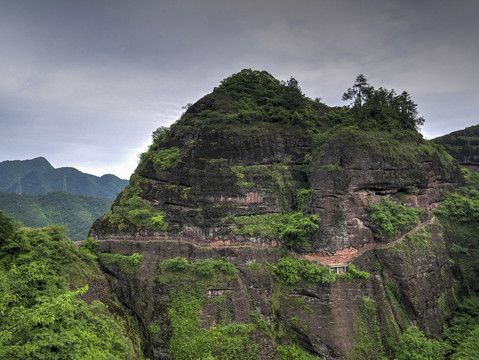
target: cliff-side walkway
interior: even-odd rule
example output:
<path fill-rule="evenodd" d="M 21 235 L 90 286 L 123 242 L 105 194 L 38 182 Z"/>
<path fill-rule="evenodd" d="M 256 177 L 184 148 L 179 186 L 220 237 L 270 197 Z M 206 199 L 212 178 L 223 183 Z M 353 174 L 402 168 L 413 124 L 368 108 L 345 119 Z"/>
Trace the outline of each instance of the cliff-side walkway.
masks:
<path fill-rule="evenodd" d="M 321 265 L 338 266 L 345 266 L 352 262 L 357 257 L 365 253 L 365 252 L 376 248 L 381 249 L 390 248 L 403 241 L 406 236 L 416 233 L 418 230 L 435 222 L 435 215 L 432 218 L 419 224 L 412 229 L 391 242 L 387 243 L 367 243 L 358 249 L 353 247 L 351 247 L 336 251 L 334 254 L 328 251 L 317 253 L 310 253 L 299 255 L 302 257 L 311 261 L 318 261 Z"/>

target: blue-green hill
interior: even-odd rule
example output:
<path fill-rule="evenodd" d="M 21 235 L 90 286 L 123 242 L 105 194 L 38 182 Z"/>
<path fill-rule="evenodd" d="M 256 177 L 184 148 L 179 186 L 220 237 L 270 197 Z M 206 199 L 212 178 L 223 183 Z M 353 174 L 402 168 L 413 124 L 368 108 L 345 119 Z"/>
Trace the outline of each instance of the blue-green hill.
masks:
<path fill-rule="evenodd" d="M 18 191 L 18 178 L 20 177 L 21 192 L 23 193 L 39 195 L 51 192 L 64 190 L 66 184 L 66 189 L 69 193 L 102 197 L 114 200 L 118 194 L 129 182 L 114 175 L 108 174 L 100 177 L 84 173 L 74 168 L 70 167 L 54 168 L 44 157 L 41 157 L 30 160 L 25 160 L 5 161 L 0 163 L 0 191 L 11 193 Z"/>
<path fill-rule="evenodd" d="M 67 229 L 66 233 L 69 238 L 74 241 L 84 239 L 87 235 L 93 221 L 108 210 L 111 203 L 109 199 L 61 192 L 51 192 L 47 194 L 41 195 L 6 193 L 0 192 L 0 209 L 5 211 L 8 215 L 13 217 L 17 221 L 21 222 L 27 227 L 46 227 L 53 224 L 58 225 L 65 225 Z"/>

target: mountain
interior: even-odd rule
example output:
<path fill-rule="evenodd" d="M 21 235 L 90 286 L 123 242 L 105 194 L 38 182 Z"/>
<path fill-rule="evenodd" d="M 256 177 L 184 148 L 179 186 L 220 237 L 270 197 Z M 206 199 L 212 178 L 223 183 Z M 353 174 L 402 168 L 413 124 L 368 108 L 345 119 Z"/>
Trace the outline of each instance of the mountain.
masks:
<path fill-rule="evenodd" d="M 171 128 L 158 128 L 153 134 L 153 143 L 142 156 L 128 186 L 120 193 L 108 212 L 94 222 L 89 235 L 98 241 L 98 258 L 112 293 L 138 319 L 144 354 L 152 359 L 214 358 L 219 359 L 444 359 L 446 355 L 458 360 L 474 342 L 479 314 L 477 301 L 466 304 L 463 299 L 477 292 L 479 228 L 477 189 L 479 181 L 474 174 L 463 175 L 458 163 L 440 146 L 423 138 L 416 129 L 425 120 L 417 117 L 416 106 L 407 94 L 370 86 L 362 76 L 346 94 L 352 105 L 333 108 L 304 96 L 296 80 L 279 81 L 266 72 L 246 69 L 223 80 L 219 86 L 192 105 Z M 472 313 L 466 325 L 461 322 L 458 311 Z"/>
<path fill-rule="evenodd" d="M 22 222 L 24 226 L 37 228 L 40 227 L 46 227 L 53 224 L 67 226 L 66 234 L 72 241 L 82 240 L 86 237 L 93 221 L 110 207 L 111 201 L 105 198 L 101 198 L 84 195 L 80 195 L 62 192 L 52 192 L 42 195 L 38 195 L 6 193 L 0 192 L 0 208 L 17 221 Z"/>
<path fill-rule="evenodd" d="M 462 166 L 474 171 L 479 171 L 479 125 L 468 127 L 433 139 L 433 141 L 445 147 L 446 151 L 452 155 Z"/>
<path fill-rule="evenodd" d="M 5 161 L 0 164 L 0 191 L 8 192 L 12 193 L 17 191 L 18 177 L 20 177 L 21 191 L 23 193 L 38 195 L 56 191 L 62 191 L 66 185 L 67 192 L 77 194 L 108 198 L 112 201 L 124 187 L 128 184 L 128 180 L 123 180 L 115 176 L 110 174 L 99 177 L 81 172 L 74 168 L 66 167 L 54 169 L 45 158 L 37 158 L 32 160 L 16 161 Z"/>
<path fill-rule="evenodd" d="M 35 172 L 40 174 L 49 172 L 55 169 L 44 157 L 39 157 L 34 159 L 28 160 L 20 160 L 6 161 L 0 162 L 0 191 L 5 191 L 10 188 L 16 186 L 18 179 L 18 177 L 22 178 L 31 172 Z"/>

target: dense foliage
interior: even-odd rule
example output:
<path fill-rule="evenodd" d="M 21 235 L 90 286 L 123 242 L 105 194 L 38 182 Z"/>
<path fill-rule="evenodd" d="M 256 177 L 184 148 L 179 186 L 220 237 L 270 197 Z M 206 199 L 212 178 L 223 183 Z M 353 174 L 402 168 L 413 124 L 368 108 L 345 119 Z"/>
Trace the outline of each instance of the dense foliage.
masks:
<path fill-rule="evenodd" d="M 318 120 L 329 109 L 318 100 L 313 101 L 304 96 L 296 80 L 292 78 L 285 82 L 281 82 L 265 71 L 260 71 L 245 69 L 223 80 L 220 85 L 210 94 L 201 99 L 196 103 L 190 106 L 182 117 L 183 125 L 191 125 L 195 124 L 212 125 L 220 123 L 224 126 L 231 124 L 247 124 L 255 126 L 261 123 L 280 123 L 284 126 L 305 126 L 318 125 Z"/>
<path fill-rule="evenodd" d="M 457 189 L 455 193 L 449 193 L 439 208 L 434 211 L 434 212 L 444 225 L 444 228 L 450 242 L 450 251 L 452 259 L 460 271 L 463 279 L 463 283 L 468 289 L 472 289 L 476 287 L 476 279 L 479 272 L 479 197 L 479 173 L 469 171 L 463 168 L 463 173 L 465 182 L 465 186 Z"/>
<path fill-rule="evenodd" d="M 113 204 L 111 210 L 103 217 L 117 227 L 119 231 L 125 231 L 154 230 L 159 231 L 166 230 L 168 226 L 164 219 L 166 213 L 156 208 L 151 204 L 145 201 L 140 197 L 141 189 L 140 185 L 141 179 L 136 175 L 132 176 L 130 184 L 126 187 L 119 197 Z"/>
<path fill-rule="evenodd" d="M 177 133 L 199 126 L 217 127 L 220 123 L 223 130 L 234 128 L 236 132 L 263 133 L 267 129 L 278 131 L 304 129 L 309 135 L 324 131 L 335 125 L 354 125 L 366 130 L 381 130 L 390 131 L 394 129 L 416 131 L 418 127 L 424 123 L 424 119 L 418 116 L 417 106 L 406 91 L 396 95 L 395 91 L 382 88 L 376 89 L 368 83 L 363 75 L 358 76 L 354 85 L 343 95 L 343 100 L 352 100 L 351 106 L 329 107 L 322 103 L 319 98 L 312 100 L 303 94 L 297 80 L 291 77 L 288 81 L 279 81 L 265 71 L 245 69 L 225 79 L 213 91 L 194 104 L 188 104 L 187 109 L 178 123 L 173 126 L 172 130 Z M 164 132 L 154 133 L 154 139 Z M 246 124 L 250 126 L 237 127 Z"/>
<path fill-rule="evenodd" d="M 444 170 L 449 169 L 454 169 L 454 159 L 440 146 L 430 141 L 425 140 L 417 131 L 413 130 L 395 129 L 388 131 L 378 129 L 374 131 L 363 129 L 355 125 L 343 126 L 345 125 L 339 125 L 322 132 L 314 135 L 312 139 L 313 141 L 313 159 L 320 159 L 324 154 L 325 150 L 329 144 L 341 143 L 363 149 L 369 154 L 376 156 L 393 165 L 398 166 L 406 162 L 410 164 L 418 165 L 426 158 L 435 159 Z"/>
<path fill-rule="evenodd" d="M 43 195 L 37 195 L 5 193 L 0 193 L 0 208 L 17 221 L 21 222 L 28 227 L 45 227 L 53 224 L 66 226 L 66 234 L 71 240 L 75 241 L 84 239 L 87 235 L 90 228 L 95 219 L 104 214 L 109 208 L 111 204 L 110 200 L 106 199 L 83 195 L 79 195 L 63 192 L 54 192 Z"/>
<path fill-rule="evenodd" d="M 353 122 L 360 127 L 366 129 L 384 130 L 403 129 L 417 130 L 420 126 L 424 124 L 424 119 L 418 116 L 417 105 L 412 100 L 410 95 L 405 91 L 398 95 L 394 89 L 390 90 L 381 87 L 377 89 L 367 83 L 367 79 L 361 73 L 356 79 L 355 84 L 343 94 L 343 101 L 352 100 L 351 110 Z"/>
<path fill-rule="evenodd" d="M 308 244 L 310 238 L 319 227 L 320 219 L 317 215 L 304 216 L 301 212 L 278 213 L 227 218 L 223 221 L 235 224 L 236 228 L 232 230 L 233 234 L 250 236 L 251 237 L 257 237 L 265 239 L 278 240 L 289 246 L 296 247 L 302 247 Z"/>
<path fill-rule="evenodd" d="M 449 153 L 461 163 L 473 161 L 474 163 L 474 155 L 477 154 L 477 150 L 479 145 L 479 125 L 474 125 L 458 131 L 433 139 L 433 141 L 445 147 L 448 153 Z"/>
<path fill-rule="evenodd" d="M 237 270 L 235 266 L 223 258 L 215 259 L 203 259 L 189 262 L 184 258 L 178 257 L 164 260 L 161 265 L 157 280 L 170 285 L 169 289 L 172 300 L 168 315 L 172 328 L 172 335 L 170 343 L 170 350 L 174 359 L 188 360 L 192 359 L 218 360 L 222 359 L 229 360 L 240 359 L 249 360 L 258 359 L 259 350 L 258 345 L 252 338 L 255 328 L 254 324 L 245 324 L 221 323 L 210 329 L 205 329 L 200 326 L 199 312 L 207 301 L 206 294 L 206 289 L 219 285 L 231 279 L 237 278 Z"/>
<path fill-rule="evenodd" d="M 427 339 L 425 335 L 415 326 L 411 326 L 404 331 L 401 335 L 398 350 L 394 360 L 438 360 L 445 359 L 445 355 L 448 349 L 447 344 L 440 340 L 432 339 Z"/>
<path fill-rule="evenodd" d="M 98 256 L 102 264 L 111 265 L 115 265 L 119 267 L 120 271 L 126 274 L 133 274 L 143 262 L 143 257 L 141 254 L 135 253 L 131 255 L 124 255 L 117 253 L 112 254 L 110 253 L 99 253 Z"/>
<path fill-rule="evenodd" d="M 279 259 L 277 263 L 272 266 L 272 273 L 288 285 L 294 285 L 303 279 L 312 283 L 323 283 L 334 282 L 336 279 L 335 275 L 330 272 L 327 266 L 319 266 L 313 263 L 311 263 L 305 260 L 300 260 L 290 257 Z"/>
<path fill-rule="evenodd" d="M 106 315 L 106 306 L 98 300 L 89 305 L 78 299 L 78 295 L 87 291 L 86 281 L 97 276 L 98 270 L 94 255 L 87 250 L 79 251 L 72 242 L 67 239 L 58 228 L 23 230 L 0 211 L 0 358 L 5 359 L 112 359 L 132 359 L 136 357 L 131 340 L 125 336 L 121 328 L 111 317 Z M 71 291 L 72 286 L 79 289 Z"/>
<path fill-rule="evenodd" d="M 420 208 L 407 207 L 403 205 L 387 199 L 382 199 L 380 203 L 371 204 L 366 207 L 370 220 L 376 225 L 378 226 L 383 236 L 388 237 L 394 236 L 401 231 L 411 228 L 412 226 L 420 221 L 420 216 L 424 214 L 424 210 Z"/>
<path fill-rule="evenodd" d="M 188 260 L 182 257 L 173 258 L 167 259 L 162 262 L 162 267 L 165 271 L 174 272 L 192 271 L 195 274 L 199 276 L 210 276 L 218 272 L 222 273 L 229 276 L 233 276 L 237 274 L 237 270 L 235 266 L 224 258 L 214 259 L 203 259 L 197 260 L 193 262 L 188 262 Z"/>

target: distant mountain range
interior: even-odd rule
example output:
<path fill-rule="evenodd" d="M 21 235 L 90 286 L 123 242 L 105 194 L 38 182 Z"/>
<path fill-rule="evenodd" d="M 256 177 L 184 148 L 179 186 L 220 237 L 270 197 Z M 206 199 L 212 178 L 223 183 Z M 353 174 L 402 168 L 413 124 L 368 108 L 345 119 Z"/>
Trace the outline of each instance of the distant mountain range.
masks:
<path fill-rule="evenodd" d="M 110 207 L 111 203 L 110 199 L 68 193 L 64 192 L 51 192 L 44 195 L 18 194 L 0 192 L 0 210 L 3 210 L 8 215 L 13 217 L 15 221 L 21 222 L 28 227 L 46 227 L 53 224 L 58 225 L 66 225 L 67 230 L 66 234 L 71 240 L 75 241 L 84 239 L 87 235 L 90 228 L 95 219 L 107 212 Z"/>
<path fill-rule="evenodd" d="M 31 160 L 22 160 L 6 161 L 0 162 L 0 191 L 11 193 L 20 192 L 30 194 L 39 195 L 57 191 L 63 191 L 74 194 L 87 195 L 114 200 L 120 191 L 128 184 L 128 180 L 124 180 L 110 174 L 99 177 L 81 172 L 75 168 L 69 167 L 55 168 L 43 157 L 39 157 Z"/>
<path fill-rule="evenodd" d="M 73 167 L 54 168 L 43 156 L 29 160 L 0 161 L 0 209 L 13 218 L 28 227 L 45 227 L 51 225 L 67 225 L 67 235 L 72 241 L 85 239 L 94 220 L 108 211 L 112 202 L 128 183 L 128 180 L 124 180 L 110 174 L 99 177 L 81 172 Z"/>

